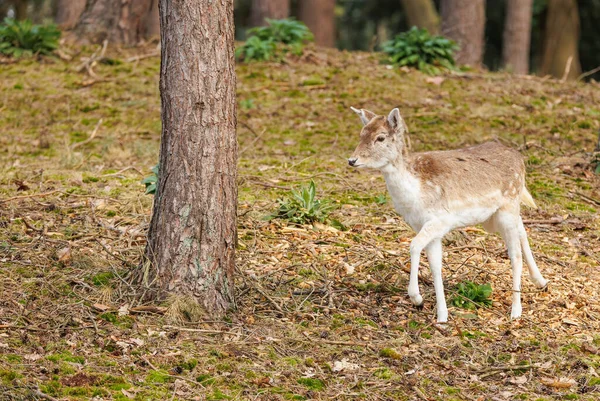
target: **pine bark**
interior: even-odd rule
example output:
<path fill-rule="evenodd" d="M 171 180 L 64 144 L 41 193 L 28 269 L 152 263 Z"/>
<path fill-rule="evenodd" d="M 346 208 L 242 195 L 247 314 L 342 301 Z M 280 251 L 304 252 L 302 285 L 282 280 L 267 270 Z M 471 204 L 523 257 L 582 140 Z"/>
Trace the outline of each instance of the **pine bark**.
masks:
<path fill-rule="evenodd" d="M 320 46 L 329 47 L 334 47 L 336 38 L 335 25 L 335 0 L 300 0 L 298 6 L 299 19 L 304 22 L 314 35 L 315 43 Z"/>
<path fill-rule="evenodd" d="M 56 0 L 56 9 L 55 22 L 59 25 L 61 29 L 66 30 L 70 30 L 76 26 L 86 6 L 86 0 Z"/>
<path fill-rule="evenodd" d="M 474 66 L 480 66 L 483 59 L 484 45 L 485 9 L 485 0 L 442 0 L 441 4 L 442 26 L 442 34 L 447 37 L 457 42 L 461 49 L 456 53 L 455 58 L 458 64 L 466 64 Z"/>
<path fill-rule="evenodd" d="M 529 61 L 532 15 L 533 0 L 508 0 L 503 37 L 503 62 L 504 68 L 517 74 L 527 74 L 529 71 Z"/>
<path fill-rule="evenodd" d="M 551 75 L 558 78 L 562 78 L 568 69 L 566 79 L 576 79 L 581 73 L 581 68 L 579 56 L 578 45 L 580 33 L 580 24 L 578 8 L 576 0 L 549 0 L 547 13 L 544 42 L 544 48 L 541 67 L 540 71 L 542 75 Z M 568 60 L 571 59 L 570 66 Z"/>
<path fill-rule="evenodd" d="M 114 43 L 133 45 L 139 43 L 144 37 L 146 29 L 145 23 L 152 4 L 152 0 L 132 0 L 128 1 L 118 0 L 87 0 L 85 9 L 81 15 L 80 19 L 76 26 L 74 31 L 80 42 L 100 43 L 104 40 Z"/>
<path fill-rule="evenodd" d="M 406 13 L 408 23 L 411 27 L 414 26 L 427 29 L 431 34 L 439 34 L 440 19 L 435 7 L 435 5 L 432 0 L 401 0 L 404 12 Z"/>
<path fill-rule="evenodd" d="M 138 271 L 146 284 L 153 282 L 159 293 L 194 298 L 210 312 L 220 314 L 233 305 L 233 285 L 234 255 L 236 240 L 236 216 L 237 194 L 236 169 L 237 158 L 234 41 L 233 0 L 160 0 L 161 44 L 162 49 L 160 87 L 162 110 L 162 128 L 159 178 L 145 256 L 145 262 L 141 264 Z"/>
<path fill-rule="evenodd" d="M 252 0 L 251 9 L 250 22 L 251 26 L 262 26 L 266 25 L 266 18 L 273 19 L 281 19 L 289 17 L 290 13 L 290 0 Z"/>

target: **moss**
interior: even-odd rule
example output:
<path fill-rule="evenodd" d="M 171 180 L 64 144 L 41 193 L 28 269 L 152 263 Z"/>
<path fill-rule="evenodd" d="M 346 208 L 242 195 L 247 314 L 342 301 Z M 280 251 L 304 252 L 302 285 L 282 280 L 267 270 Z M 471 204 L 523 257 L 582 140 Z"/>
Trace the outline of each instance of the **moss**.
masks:
<path fill-rule="evenodd" d="M 323 390 L 325 388 L 325 384 L 322 380 L 313 378 L 300 378 L 296 381 L 300 384 L 306 387 L 307 389 L 317 391 Z"/>
<path fill-rule="evenodd" d="M 145 382 L 149 384 L 158 384 L 167 383 L 173 381 L 173 379 L 166 371 L 162 370 L 153 370 L 148 373 L 146 377 Z"/>
<path fill-rule="evenodd" d="M 395 349 L 391 348 L 384 348 L 379 351 L 379 356 L 384 357 L 382 358 L 399 359 L 402 357 Z"/>
<path fill-rule="evenodd" d="M 70 353 L 66 352 L 65 353 L 53 354 L 46 357 L 47 360 L 54 362 L 59 362 L 61 361 L 74 363 L 81 364 L 85 364 L 85 358 L 81 356 L 75 356 Z"/>

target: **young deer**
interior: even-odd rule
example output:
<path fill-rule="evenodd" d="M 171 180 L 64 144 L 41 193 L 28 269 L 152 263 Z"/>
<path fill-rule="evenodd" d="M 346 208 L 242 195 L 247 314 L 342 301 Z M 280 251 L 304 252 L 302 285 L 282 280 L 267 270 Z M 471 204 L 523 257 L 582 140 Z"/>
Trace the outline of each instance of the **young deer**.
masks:
<path fill-rule="evenodd" d="M 393 109 L 387 117 L 377 115 L 368 110 L 351 108 L 359 116 L 363 124 L 359 144 L 353 154 L 348 160 L 350 167 L 379 169 L 383 174 L 395 209 L 417 233 L 410 246 L 411 267 L 408 294 L 413 304 L 420 306 L 423 300 L 419 292 L 418 275 L 421 251 L 425 249 L 433 279 L 437 304 L 437 322 L 447 322 L 448 316 L 442 278 L 442 237 L 453 229 L 481 223 L 488 232 L 499 232 L 507 245 L 513 276 L 513 289 L 511 319 L 520 318 L 522 311 L 520 296 L 523 255 L 527 263 L 532 281 L 539 288 L 546 287 L 547 281 L 541 274 L 534 260 L 520 214 L 520 202 L 536 208 L 533 199 L 525 187 L 525 167 L 520 153 L 497 142 L 490 142 L 462 149 L 446 151 L 437 151 L 409 154 L 406 144 L 407 127 L 397 108 Z"/>

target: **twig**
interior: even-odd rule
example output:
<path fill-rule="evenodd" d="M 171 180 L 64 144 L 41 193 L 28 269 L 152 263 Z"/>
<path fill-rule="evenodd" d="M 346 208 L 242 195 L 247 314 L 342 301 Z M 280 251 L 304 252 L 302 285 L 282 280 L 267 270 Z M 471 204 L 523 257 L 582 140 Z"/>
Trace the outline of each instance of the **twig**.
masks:
<path fill-rule="evenodd" d="M 543 219 L 535 220 L 537 219 L 532 219 L 530 220 L 523 220 L 524 225 L 525 224 L 560 224 L 565 220 L 559 219 Z"/>
<path fill-rule="evenodd" d="M 42 392 L 38 389 L 31 389 L 31 392 L 36 396 L 46 400 L 54 401 L 58 401 L 59 400 L 55 398 Z"/>
<path fill-rule="evenodd" d="M 573 60 L 573 56 L 570 56 L 567 61 L 564 73 L 562 79 L 561 77 L 561 82 L 565 82 L 566 81 L 568 76 L 571 69 L 571 65 Z"/>
<path fill-rule="evenodd" d="M 106 174 L 99 176 L 102 177 L 108 177 L 117 176 L 125 172 L 125 171 L 132 170 L 136 171 L 138 174 L 143 175 L 143 173 L 136 168 L 132 166 L 129 166 L 114 173 Z"/>
<path fill-rule="evenodd" d="M 415 392 L 419 397 L 420 398 L 426 401 L 430 401 L 430 400 L 424 393 L 421 389 L 416 386 L 413 387 L 413 388 Z"/>
<path fill-rule="evenodd" d="M 92 68 L 94 67 L 98 60 L 101 60 L 104 56 L 108 44 L 108 40 L 104 40 L 101 49 L 97 50 L 79 66 L 76 70 L 76 72 L 80 72 L 85 69 L 89 75 L 93 78 L 97 77 Z"/>
<path fill-rule="evenodd" d="M 208 334 L 218 334 L 231 333 L 230 331 L 226 330 L 221 330 L 203 329 L 199 329 L 182 327 L 169 325 L 164 325 L 166 326 L 161 326 L 166 329 L 177 330 L 187 332 L 205 333 Z"/>
<path fill-rule="evenodd" d="M 538 367 L 531 365 L 523 365 L 519 366 L 514 366 L 494 367 L 478 371 L 475 372 L 478 373 L 482 373 L 479 378 L 482 379 L 505 371 L 526 370 L 533 369 Z"/>
<path fill-rule="evenodd" d="M 284 313 L 280 305 L 273 299 L 267 294 L 264 291 L 260 286 L 261 285 L 257 284 L 253 286 L 256 291 L 258 292 L 268 300 L 280 313 Z"/>
<path fill-rule="evenodd" d="M 133 62 L 149 58 L 157 56 L 160 56 L 160 51 L 150 53 L 136 56 L 135 56 L 128 58 L 124 61 L 129 62 Z"/>
<path fill-rule="evenodd" d="M 599 71 L 600 71 L 600 66 L 597 67 L 578 76 L 579 77 L 575 80 L 578 81 L 579 81 L 586 77 L 595 73 Z"/>
<path fill-rule="evenodd" d="M 0 199 L 0 204 L 9 202 L 15 200 L 31 198 L 36 197 L 44 197 L 53 194 L 57 192 L 60 192 L 60 190 L 52 190 L 52 191 L 41 193 L 26 195 L 17 196 L 1 200 Z"/>
<path fill-rule="evenodd" d="M 71 146 L 71 150 L 73 150 L 78 147 L 86 144 L 93 140 L 96 135 L 101 124 L 103 120 L 104 119 L 100 119 L 97 123 L 89 138 L 81 142 L 76 143 Z"/>

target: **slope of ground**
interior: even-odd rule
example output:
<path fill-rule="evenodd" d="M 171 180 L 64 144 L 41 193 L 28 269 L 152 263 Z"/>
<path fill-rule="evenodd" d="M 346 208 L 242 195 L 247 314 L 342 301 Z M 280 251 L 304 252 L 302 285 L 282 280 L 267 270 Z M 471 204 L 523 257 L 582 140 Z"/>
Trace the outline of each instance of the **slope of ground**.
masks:
<path fill-rule="evenodd" d="M 84 49 L 74 62 L 47 59 L 0 65 L 0 371 L 0 399 L 82 399 L 276 400 L 299 399 L 438 400 L 597 400 L 600 396 L 600 218 L 600 182 L 590 165 L 600 123 L 600 92 L 597 84 L 570 83 L 500 74 L 452 74 L 434 80 L 418 72 L 392 70 L 372 54 L 320 51 L 283 64 L 239 65 L 239 232 L 237 290 L 238 308 L 221 321 L 207 317 L 200 323 L 175 322 L 178 310 L 137 304 L 140 293 L 123 279 L 142 254 L 152 201 L 140 181 L 157 162 L 160 133 L 160 106 L 158 94 L 159 57 L 130 58 L 152 49 L 109 50 L 107 59 L 93 68 L 93 75 L 77 71 L 80 55 L 89 56 L 93 49 Z M 426 302 L 423 310 L 414 309 L 406 295 L 409 243 L 414 233 L 391 208 L 381 176 L 348 168 L 346 160 L 358 142 L 360 123 L 349 107 L 365 107 L 381 114 L 399 106 L 410 129 L 412 150 L 449 149 L 496 139 L 519 149 L 527 160 L 527 184 L 540 209 L 523 211 L 533 250 L 543 273 L 551 281 L 548 292 L 537 291 L 524 272 L 522 320 L 510 322 L 511 269 L 501 240 L 475 227 L 459 231 L 444 242 L 444 278 L 448 300 L 457 297 L 456 286 L 463 281 L 492 284 L 492 306 L 469 311 L 451 306 L 449 325 L 434 326 L 434 294 L 426 261 L 421 268 L 421 288 Z M 338 205 L 332 216 L 347 228 L 322 224 L 297 226 L 281 220 L 268 220 L 291 189 L 315 181 L 319 196 Z"/>

